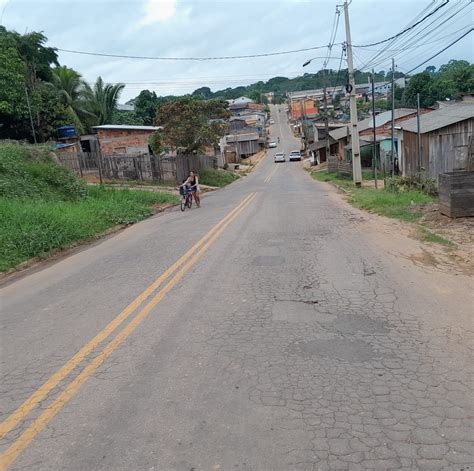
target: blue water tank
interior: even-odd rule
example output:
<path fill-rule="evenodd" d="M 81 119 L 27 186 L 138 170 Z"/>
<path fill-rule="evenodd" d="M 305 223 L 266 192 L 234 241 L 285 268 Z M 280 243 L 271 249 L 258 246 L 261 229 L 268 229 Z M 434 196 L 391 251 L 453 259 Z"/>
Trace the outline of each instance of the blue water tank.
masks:
<path fill-rule="evenodd" d="M 66 126 L 59 127 L 57 131 L 58 131 L 58 135 L 59 139 L 64 139 L 74 137 L 76 137 L 76 130 L 74 125 L 64 125 Z"/>

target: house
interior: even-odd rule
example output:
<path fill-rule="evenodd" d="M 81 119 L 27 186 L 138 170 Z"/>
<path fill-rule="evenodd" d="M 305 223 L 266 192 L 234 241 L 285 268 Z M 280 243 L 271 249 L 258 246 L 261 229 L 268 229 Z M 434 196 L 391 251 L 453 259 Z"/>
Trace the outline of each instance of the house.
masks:
<path fill-rule="evenodd" d="M 340 160 L 349 160 L 352 153 L 352 146 L 350 145 L 350 125 L 346 125 L 328 133 L 333 140 L 330 149 L 332 155 L 338 155 Z M 391 139 L 391 111 L 386 111 L 375 116 L 376 135 L 380 137 L 376 141 L 378 142 Z M 370 117 L 358 122 L 359 137 L 367 142 L 373 142 L 373 118 Z M 400 108 L 395 110 L 394 116 L 396 126 L 404 121 L 413 118 L 416 114 L 416 110 L 408 108 Z M 370 148 L 365 154 L 361 152 L 361 158 L 366 157 L 366 164 L 369 164 L 372 158 Z M 395 151 L 397 151 L 397 142 L 395 142 Z M 431 110 L 422 110 L 428 112 Z"/>
<path fill-rule="evenodd" d="M 403 122 L 398 128 L 398 138 L 400 142 L 400 159 L 402 174 L 409 176 L 416 175 L 420 170 L 420 163 L 422 172 L 426 177 L 437 180 L 440 173 L 450 172 L 467 168 L 469 159 L 473 160 L 474 146 L 473 136 L 474 132 L 474 100 L 450 103 L 441 103 L 440 108 L 420 117 L 421 157 L 421 162 L 418 161 L 417 120 L 416 118 Z"/>
<path fill-rule="evenodd" d="M 134 105 L 126 104 L 117 104 L 117 106 L 116 108 L 118 112 L 133 112 L 135 111 L 135 107 Z"/>
<path fill-rule="evenodd" d="M 149 136 L 155 131 L 159 130 L 159 127 L 151 126 L 117 125 L 102 125 L 92 127 L 96 133 L 99 144 L 100 150 L 103 155 L 111 155 L 149 153 L 148 140 Z"/>
<path fill-rule="evenodd" d="M 308 97 L 296 100 L 292 99 L 290 103 L 290 112 L 293 119 L 303 119 L 311 117 L 315 117 L 318 113 L 318 109 L 316 103 L 316 99 Z"/>
<path fill-rule="evenodd" d="M 256 153 L 263 148 L 263 144 L 260 140 L 259 132 L 248 132 L 246 133 L 238 133 L 225 136 L 225 142 L 226 146 L 232 146 L 236 151 L 238 161 L 241 158 L 246 158 Z"/>

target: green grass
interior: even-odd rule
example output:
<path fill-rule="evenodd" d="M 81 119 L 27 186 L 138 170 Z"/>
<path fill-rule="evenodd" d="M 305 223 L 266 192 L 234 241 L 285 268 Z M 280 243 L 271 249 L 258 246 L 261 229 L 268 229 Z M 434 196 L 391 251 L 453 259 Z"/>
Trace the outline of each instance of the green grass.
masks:
<path fill-rule="evenodd" d="M 152 206 L 164 203 L 179 203 L 179 198 L 166 193 L 88 186 L 66 169 L 58 164 L 46 145 L 23 145 L 12 143 L 0 143 L 0 271 L 6 271 L 34 257 L 45 257 L 53 251 L 67 247 L 77 242 L 89 239 L 119 224 L 130 224 L 145 218 L 153 213 Z"/>
<path fill-rule="evenodd" d="M 399 219 L 407 221 L 414 221 L 420 218 L 422 214 L 411 209 L 412 204 L 421 204 L 433 202 L 433 198 L 425 194 L 418 191 L 412 191 L 397 193 L 393 193 L 383 190 L 377 190 L 370 188 L 353 188 L 350 197 L 350 202 L 355 206 L 359 208 L 374 212 L 387 217 Z"/>
<path fill-rule="evenodd" d="M 176 196 L 156 192 L 119 190 L 95 187 L 87 189 L 87 196 L 79 201 L 18 199 L 0 198 L 0 219 L 2 223 L 0 227 L 0 271 L 6 271 L 25 261 L 35 257 L 46 257 L 51 251 L 68 247 L 76 242 L 86 240 L 98 235 L 110 228 L 120 224 L 130 224 L 143 219 L 152 214 L 151 206 L 164 203 L 176 203 L 180 200 Z"/>
<path fill-rule="evenodd" d="M 420 226 L 421 236 L 424 241 L 438 244 L 443 245 L 450 248 L 455 248 L 456 246 L 457 245 L 437 234 L 432 232 L 427 228 L 423 226 Z"/>
<path fill-rule="evenodd" d="M 223 187 L 233 182 L 239 178 L 239 175 L 235 174 L 235 173 L 223 170 L 208 169 L 199 173 L 199 183 L 203 185 L 211 186 L 216 187 Z"/>
<path fill-rule="evenodd" d="M 384 216 L 409 221 L 415 221 L 420 218 L 422 214 L 411 209 L 412 204 L 421 204 L 433 202 L 434 198 L 416 190 L 394 193 L 383 190 L 376 190 L 373 188 L 356 188 L 353 184 L 351 178 L 337 175 L 336 173 L 330 173 L 326 171 L 315 171 L 311 173 L 313 178 L 319 181 L 332 182 L 350 191 L 350 196 L 349 201 L 356 207 L 377 213 Z M 363 179 L 368 180 L 372 179 L 372 171 L 364 168 L 363 173 Z"/>

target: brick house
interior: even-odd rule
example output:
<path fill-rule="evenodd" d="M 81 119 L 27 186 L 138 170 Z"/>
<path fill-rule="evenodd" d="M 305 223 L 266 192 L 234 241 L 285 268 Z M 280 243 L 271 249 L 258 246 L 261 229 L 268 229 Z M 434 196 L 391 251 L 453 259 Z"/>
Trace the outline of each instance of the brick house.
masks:
<path fill-rule="evenodd" d="M 148 142 L 148 138 L 152 133 L 161 128 L 153 126 L 114 125 L 103 125 L 92 127 L 96 133 L 102 155 L 111 155 L 149 153 Z"/>

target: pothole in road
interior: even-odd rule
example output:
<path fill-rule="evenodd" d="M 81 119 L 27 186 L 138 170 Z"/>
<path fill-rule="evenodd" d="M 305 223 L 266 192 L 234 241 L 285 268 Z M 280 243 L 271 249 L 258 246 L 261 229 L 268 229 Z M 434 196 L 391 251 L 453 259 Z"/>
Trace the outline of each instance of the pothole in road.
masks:
<path fill-rule="evenodd" d="M 289 352 L 295 354 L 305 357 L 322 357 L 340 360 L 351 363 L 368 361 L 381 356 L 373 350 L 369 344 L 361 340 L 353 339 L 353 340 L 342 338 L 335 338 L 333 339 L 316 339 L 308 341 L 296 341 L 289 345 Z"/>

